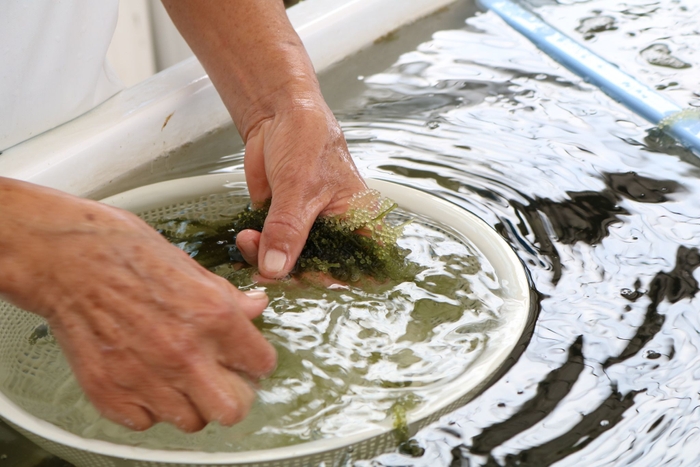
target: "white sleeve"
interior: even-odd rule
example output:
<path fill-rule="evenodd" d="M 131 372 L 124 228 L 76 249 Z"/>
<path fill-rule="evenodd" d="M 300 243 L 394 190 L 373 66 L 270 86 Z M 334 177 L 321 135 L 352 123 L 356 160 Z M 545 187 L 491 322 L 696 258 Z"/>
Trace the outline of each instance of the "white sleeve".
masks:
<path fill-rule="evenodd" d="M 107 64 L 105 58 L 116 24 L 118 13 L 118 0 L 1 0 L 0 5 L 0 151 L 72 119 L 94 107 L 113 95 L 123 87 L 116 75 Z"/>

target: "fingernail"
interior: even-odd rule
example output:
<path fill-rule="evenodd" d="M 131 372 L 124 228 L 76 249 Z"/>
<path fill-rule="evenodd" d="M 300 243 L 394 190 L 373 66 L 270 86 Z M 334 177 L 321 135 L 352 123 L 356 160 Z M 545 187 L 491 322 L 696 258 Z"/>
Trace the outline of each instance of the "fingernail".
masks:
<path fill-rule="evenodd" d="M 286 263 L 286 256 L 284 252 L 277 250 L 268 250 L 265 255 L 263 262 L 263 268 L 270 273 L 274 274 L 278 274 L 282 272 Z"/>
<path fill-rule="evenodd" d="M 266 293 L 262 290 L 258 289 L 253 289 L 244 292 L 247 297 L 252 299 L 255 300 L 260 300 L 268 297 L 267 296 Z"/>

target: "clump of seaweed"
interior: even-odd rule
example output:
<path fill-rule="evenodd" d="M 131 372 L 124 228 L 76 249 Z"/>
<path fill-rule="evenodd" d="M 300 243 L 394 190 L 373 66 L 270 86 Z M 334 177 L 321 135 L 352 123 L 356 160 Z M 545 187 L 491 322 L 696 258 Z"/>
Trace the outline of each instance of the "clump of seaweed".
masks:
<path fill-rule="evenodd" d="M 356 194 L 350 201 L 348 210 L 344 215 L 319 217 L 312 226 L 309 236 L 292 273 L 319 272 L 327 274 L 337 280 L 345 282 L 355 282 L 364 277 L 370 277 L 379 282 L 387 280 L 411 280 L 417 272 L 416 267 L 407 261 L 408 250 L 399 247 L 397 242 L 406 223 L 394 225 L 386 221 L 386 217 L 398 206 L 393 201 L 382 197 L 375 189 Z M 198 221 L 173 220 L 157 224 L 156 228 L 170 241 L 189 253 L 192 257 L 205 267 L 212 268 L 227 263 L 244 261 L 234 242 L 238 233 L 247 229 L 262 231 L 269 209 L 269 202 L 265 206 L 258 208 L 249 207 L 224 224 L 214 225 Z"/>
<path fill-rule="evenodd" d="M 408 420 L 408 412 L 416 408 L 420 401 L 415 395 L 409 393 L 402 396 L 394 402 L 390 409 L 390 413 L 393 419 L 393 432 L 395 440 L 401 453 L 407 455 L 414 457 L 419 457 L 423 455 L 424 450 L 417 441 L 411 437 L 411 430 Z"/>

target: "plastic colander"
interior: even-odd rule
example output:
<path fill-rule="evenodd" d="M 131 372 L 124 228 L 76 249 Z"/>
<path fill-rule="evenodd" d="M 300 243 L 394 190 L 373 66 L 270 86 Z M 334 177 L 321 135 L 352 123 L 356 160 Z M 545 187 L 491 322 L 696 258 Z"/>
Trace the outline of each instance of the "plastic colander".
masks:
<path fill-rule="evenodd" d="M 43 319 L 0 301 L 0 416 L 19 431 L 44 449 L 80 467 L 168 467 L 202 465 L 268 467 L 345 466 L 358 459 L 365 459 L 397 448 L 391 419 L 355 435 L 312 441 L 292 446 L 254 451 L 226 453 L 162 450 L 128 446 L 77 436 L 35 416 L 45 401 L 31 399 L 39 390 L 56 390 L 52 362 L 61 357 L 58 350 L 28 357 L 18 349 Z M 487 346 L 464 373 L 444 384 L 444 395 L 436 400 L 419 406 L 406 414 L 411 433 L 466 403 L 484 386 L 510 355 L 528 323 L 530 311 L 530 292 L 524 268 L 507 243 L 487 224 L 466 210 L 429 194 L 403 185 L 377 180 L 367 180 L 369 186 L 395 201 L 405 210 L 421 215 L 448 226 L 468 239 L 489 261 L 504 292 L 503 303 L 498 311 L 502 318 L 495 345 Z M 198 212 L 215 217 L 231 208 L 231 191 L 244 185 L 243 173 L 223 173 L 169 181 L 135 189 L 103 200 L 107 204 L 123 208 L 152 221 L 174 215 L 184 209 L 197 208 Z"/>

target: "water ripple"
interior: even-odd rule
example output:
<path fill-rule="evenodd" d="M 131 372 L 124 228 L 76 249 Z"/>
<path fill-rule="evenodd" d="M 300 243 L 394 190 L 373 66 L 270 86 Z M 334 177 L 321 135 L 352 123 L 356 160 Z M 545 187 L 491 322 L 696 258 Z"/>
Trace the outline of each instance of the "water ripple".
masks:
<path fill-rule="evenodd" d="M 541 300 L 533 335 L 523 353 L 502 377 L 470 403 L 417 434 L 415 439 L 425 452 L 416 458 L 400 450 L 357 466 L 454 466 L 695 465 L 699 456 L 698 397 L 700 326 L 696 305 L 700 237 L 697 166 L 693 156 L 661 136 L 645 122 L 559 66 L 487 13 L 471 19 L 464 30 L 438 32 L 431 41 L 402 56 L 391 69 L 364 80 L 368 87 L 361 104 L 340 114 L 350 147 L 364 174 L 404 183 L 431 192 L 479 215 L 507 239 L 528 269 Z M 678 16 L 678 7 L 698 8 L 687 1 L 660 3 L 636 1 L 615 5 L 596 0 L 544 6 L 542 12 L 573 32 L 583 19 L 606 13 L 616 27 L 597 28 L 586 41 L 602 49 L 604 36 L 627 34 L 632 28 L 649 27 L 661 8 L 669 44 L 692 43 L 685 35 L 693 25 Z M 652 83 L 667 82 L 671 73 L 634 62 Z M 694 85 L 685 77 L 672 87 L 677 95 L 688 95 Z M 698 56 L 679 46 L 692 69 L 700 66 Z M 680 22 L 677 34 L 667 28 L 671 20 Z M 647 40 L 657 40 L 644 30 Z"/>

